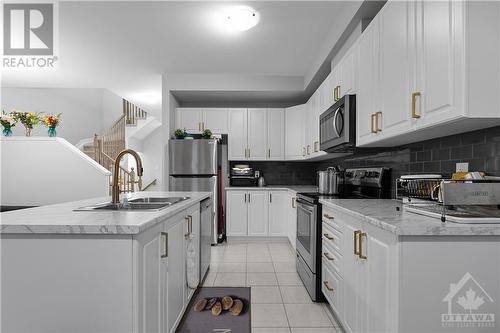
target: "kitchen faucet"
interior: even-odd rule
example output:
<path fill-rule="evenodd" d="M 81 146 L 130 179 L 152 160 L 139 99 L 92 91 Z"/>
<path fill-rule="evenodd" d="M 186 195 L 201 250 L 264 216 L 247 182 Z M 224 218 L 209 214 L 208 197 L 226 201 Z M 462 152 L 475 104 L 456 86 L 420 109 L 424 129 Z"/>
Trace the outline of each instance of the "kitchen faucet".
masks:
<path fill-rule="evenodd" d="M 137 174 L 139 177 L 143 175 L 142 161 L 140 157 L 137 152 L 131 149 L 125 149 L 118 154 L 115 160 L 114 167 L 112 185 L 112 203 L 120 203 L 120 189 L 118 181 L 119 175 L 120 162 L 123 156 L 127 154 L 131 155 L 135 158 L 136 162 L 137 170 Z"/>

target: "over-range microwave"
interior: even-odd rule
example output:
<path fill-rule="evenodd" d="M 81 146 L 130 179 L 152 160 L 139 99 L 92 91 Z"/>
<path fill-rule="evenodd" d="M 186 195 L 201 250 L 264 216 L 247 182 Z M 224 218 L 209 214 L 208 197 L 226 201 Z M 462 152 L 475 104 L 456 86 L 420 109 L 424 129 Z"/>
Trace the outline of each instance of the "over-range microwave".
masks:
<path fill-rule="evenodd" d="M 356 100 L 355 95 L 346 95 L 341 98 L 327 110 L 320 115 L 320 150 L 330 153 L 339 152 L 351 152 L 355 149 L 356 143 L 356 137 L 355 133 L 356 125 Z"/>

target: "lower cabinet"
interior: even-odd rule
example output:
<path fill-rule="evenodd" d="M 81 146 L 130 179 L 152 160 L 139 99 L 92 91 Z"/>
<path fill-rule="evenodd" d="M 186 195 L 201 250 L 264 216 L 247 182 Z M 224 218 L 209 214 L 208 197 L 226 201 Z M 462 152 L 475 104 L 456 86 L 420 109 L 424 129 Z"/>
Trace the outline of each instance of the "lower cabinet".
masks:
<path fill-rule="evenodd" d="M 137 273 L 138 287 L 138 324 L 140 332 L 174 332 L 195 289 L 189 288 L 187 284 L 186 263 L 186 256 L 187 236 L 191 231 L 192 235 L 191 240 L 195 246 L 197 264 L 199 268 L 199 243 L 200 213 L 198 205 L 193 207 L 168 219 L 168 223 L 161 223 L 136 236 L 138 269 Z"/>
<path fill-rule="evenodd" d="M 288 214 L 287 227 L 286 225 L 288 239 L 290 243 L 294 250 L 296 250 L 296 242 L 297 224 L 297 220 L 296 197 L 296 192 L 289 192 L 288 197 L 288 201 L 285 206 L 284 211 L 286 210 Z"/>
<path fill-rule="evenodd" d="M 289 237 L 292 233 L 295 238 L 295 229 L 290 231 L 290 216 L 296 217 L 290 212 L 291 202 L 289 192 L 285 190 L 228 190 L 226 195 L 227 211 L 227 217 L 226 221 L 227 231 L 227 236 L 234 236 Z"/>
<path fill-rule="evenodd" d="M 288 235 L 287 231 L 288 217 L 288 202 L 289 195 L 287 191 L 270 191 L 269 194 L 269 236 L 280 236 L 287 237 Z"/>
<path fill-rule="evenodd" d="M 397 293 L 395 278 L 398 274 L 390 270 L 390 263 L 397 259 L 397 240 L 396 236 L 359 220 L 336 211 L 331 211 L 323 205 L 325 214 L 329 219 L 329 223 L 336 225 L 342 233 L 330 232 L 336 228 L 325 227 L 325 218 L 323 224 L 323 231 L 336 236 L 330 238 L 341 237 L 339 249 L 343 256 L 337 255 L 334 246 L 328 247 L 324 237 L 323 246 L 322 290 L 327 300 L 340 320 L 346 332 L 397 332 L 394 313 L 398 313 L 391 302 L 391 293 Z M 397 265 L 393 265 L 394 270 Z"/>

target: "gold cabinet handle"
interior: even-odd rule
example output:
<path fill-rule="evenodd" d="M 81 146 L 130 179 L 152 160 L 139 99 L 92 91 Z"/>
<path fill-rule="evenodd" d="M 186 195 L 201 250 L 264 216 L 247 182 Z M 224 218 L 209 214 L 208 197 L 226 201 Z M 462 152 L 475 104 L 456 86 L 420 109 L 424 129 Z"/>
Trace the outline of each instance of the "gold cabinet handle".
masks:
<path fill-rule="evenodd" d="M 354 255 L 358 255 L 359 257 L 358 242 L 358 237 L 361 232 L 361 230 L 357 230 L 355 231 L 354 232 Z"/>
<path fill-rule="evenodd" d="M 189 215 L 185 218 L 186 224 L 187 222 L 188 231 L 185 235 L 186 239 L 187 238 L 192 234 L 192 217 L 193 216 Z"/>
<path fill-rule="evenodd" d="M 371 133 L 377 133 L 377 131 L 374 125 L 375 123 L 376 113 L 372 113 L 374 114 L 371 114 Z"/>
<path fill-rule="evenodd" d="M 336 259 L 327 252 L 324 252 L 323 254 L 325 258 L 331 261 L 334 261 L 332 260 Z"/>
<path fill-rule="evenodd" d="M 411 114 L 412 118 L 416 119 L 420 118 L 420 116 L 416 111 L 416 100 L 417 96 L 421 96 L 421 93 L 419 92 L 415 92 L 413 93 L 412 94 L 412 100 L 411 102 L 412 106 L 412 110 Z"/>
<path fill-rule="evenodd" d="M 382 115 L 382 113 L 383 112 L 379 111 L 378 112 L 377 111 L 375 115 L 376 117 L 376 132 L 381 132 L 382 130 L 383 129 L 379 127 L 379 119 Z"/>
<path fill-rule="evenodd" d="M 322 234 L 329 240 L 334 240 L 334 237 L 327 233 Z"/>
<path fill-rule="evenodd" d="M 318 152 L 319 150 L 319 141 L 315 141 L 314 144 L 314 152 Z"/>
<path fill-rule="evenodd" d="M 311 146 L 309 145 L 307 145 L 307 155 L 310 155 L 310 150 Z"/>
<path fill-rule="evenodd" d="M 337 87 L 335 87 L 332 92 L 333 92 L 333 101 L 336 101 L 336 95 Z"/>
<path fill-rule="evenodd" d="M 268 149 L 268 158 L 271 158 L 271 149 Z"/>
<path fill-rule="evenodd" d="M 205 125 L 203 121 L 202 123 L 202 131 L 206 130 L 205 129 Z"/>
<path fill-rule="evenodd" d="M 332 220 L 334 219 L 334 217 L 330 215 L 325 213 L 324 216 L 326 218 Z"/>
<path fill-rule="evenodd" d="M 359 235 L 359 242 L 358 240 L 359 248 L 358 255 L 360 259 L 367 259 L 367 256 L 363 254 L 362 241 L 362 237 L 366 237 L 367 235 L 366 233 L 362 232 L 360 232 Z"/>
<path fill-rule="evenodd" d="M 161 258 L 167 258 L 168 256 L 168 233 L 164 232 L 161 232 L 161 238 L 163 242 L 163 253 L 161 254 Z"/>
<path fill-rule="evenodd" d="M 341 85 L 337 86 L 337 100 L 339 100 L 341 96 L 341 86 L 339 86 Z"/>
<path fill-rule="evenodd" d="M 303 156 L 306 156 L 306 149 L 307 148 L 303 147 Z"/>
<path fill-rule="evenodd" d="M 296 197 L 292 197 L 292 208 L 296 208 Z"/>
<path fill-rule="evenodd" d="M 334 287 L 333 289 L 329 284 L 328 281 L 324 281 L 323 283 L 327 289 L 327 290 L 332 292 L 334 291 Z"/>
<path fill-rule="evenodd" d="M 251 156 L 251 150 L 252 149 L 248 148 L 248 158 L 252 157 Z"/>

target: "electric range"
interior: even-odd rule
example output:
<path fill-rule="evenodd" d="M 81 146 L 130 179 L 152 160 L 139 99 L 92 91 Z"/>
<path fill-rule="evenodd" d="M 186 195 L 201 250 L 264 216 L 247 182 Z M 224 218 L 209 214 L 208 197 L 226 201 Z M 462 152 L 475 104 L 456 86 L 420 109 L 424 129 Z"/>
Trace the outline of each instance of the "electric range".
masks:
<path fill-rule="evenodd" d="M 297 271 L 302 281 L 313 301 L 318 302 L 324 301 L 324 297 L 321 291 L 321 279 L 322 217 L 322 206 L 319 202 L 320 199 L 367 199 L 390 198 L 390 170 L 387 168 L 357 168 L 345 170 L 343 184 L 339 195 L 327 195 L 314 192 L 297 193 L 297 236 L 296 245 L 297 257 L 296 261 Z"/>

